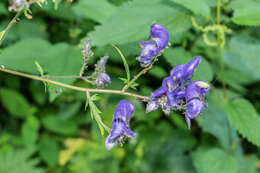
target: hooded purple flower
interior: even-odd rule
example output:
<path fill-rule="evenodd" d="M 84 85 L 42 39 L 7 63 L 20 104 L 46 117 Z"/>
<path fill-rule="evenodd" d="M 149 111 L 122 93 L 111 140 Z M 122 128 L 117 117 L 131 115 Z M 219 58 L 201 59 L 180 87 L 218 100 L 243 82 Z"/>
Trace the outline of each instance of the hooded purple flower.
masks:
<path fill-rule="evenodd" d="M 206 108 L 207 106 L 208 105 L 204 103 L 204 98 L 206 93 L 209 92 L 210 88 L 209 84 L 203 81 L 193 81 L 195 82 L 191 82 L 187 87 L 185 95 L 186 103 L 186 107 L 185 118 L 188 126 L 190 129 L 190 123 L 191 125 L 190 119 L 192 119 L 199 115 L 205 106 Z"/>
<path fill-rule="evenodd" d="M 155 43 L 151 42 L 140 41 L 140 46 L 141 44 L 142 50 L 141 54 L 138 58 L 137 56 L 137 59 L 141 64 L 142 67 L 146 67 L 147 66 L 151 63 L 153 59 L 159 52 L 157 47 Z"/>
<path fill-rule="evenodd" d="M 90 57 L 94 55 L 93 51 L 91 49 L 91 43 L 92 41 L 91 40 L 87 40 L 84 45 L 84 47 L 82 51 L 82 55 L 85 57 Z"/>
<path fill-rule="evenodd" d="M 162 26 L 159 24 L 152 24 L 150 28 L 150 33 L 149 40 L 154 40 L 156 43 L 159 50 L 160 51 L 165 48 L 168 44 L 169 40 L 169 34 L 166 28 Z"/>
<path fill-rule="evenodd" d="M 105 56 L 103 57 L 99 60 L 95 66 L 95 70 L 94 74 L 95 78 L 96 78 L 95 83 L 98 87 L 103 88 L 108 84 L 112 82 L 111 81 L 109 75 L 106 73 L 105 66 L 108 59 L 108 56 Z"/>
<path fill-rule="evenodd" d="M 111 83 L 111 81 L 109 75 L 103 72 L 102 72 L 100 73 L 99 73 L 95 81 L 96 85 L 100 88 L 104 88 L 107 84 Z"/>
<path fill-rule="evenodd" d="M 184 80 L 190 80 L 192 79 L 195 68 L 197 67 L 201 60 L 201 57 L 199 56 L 195 58 L 186 64 L 185 65 L 183 71 L 183 76 Z"/>
<path fill-rule="evenodd" d="M 135 133 L 130 130 L 129 125 L 130 118 L 135 109 L 133 104 L 129 101 L 125 100 L 122 100 L 117 106 L 115 110 L 113 119 L 112 124 L 112 129 L 109 135 L 106 139 L 106 142 L 105 142 L 107 150 L 111 150 L 114 146 L 118 144 L 118 143 L 121 144 L 124 142 L 124 138 L 126 137 L 130 137 L 131 138 L 135 136 Z"/>
<path fill-rule="evenodd" d="M 141 55 L 136 59 L 140 62 L 142 67 L 146 67 L 147 66 L 151 63 L 154 58 L 154 57 L 158 56 L 161 51 L 168 45 L 169 38 L 169 34 L 166 28 L 158 24 L 152 24 L 150 28 L 150 35 L 148 41 L 140 41 L 141 49 L 142 47 Z"/>

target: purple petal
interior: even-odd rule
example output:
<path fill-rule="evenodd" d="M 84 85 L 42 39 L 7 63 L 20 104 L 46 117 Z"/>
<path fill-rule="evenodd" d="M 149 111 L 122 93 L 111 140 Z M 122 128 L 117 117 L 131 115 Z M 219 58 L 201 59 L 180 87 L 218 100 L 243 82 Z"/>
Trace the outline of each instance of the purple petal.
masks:
<path fill-rule="evenodd" d="M 185 119 L 188 127 L 190 130 L 191 122 L 191 121 L 189 117 L 185 114 Z"/>
<path fill-rule="evenodd" d="M 183 71 L 183 78 L 186 80 L 190 80 L 192 78 L 195 68 L 197 67 L 201 60 L 201 57 L 199 56 L 195 58 L 186 64 L 185 65 Z"/>
<path fill-rule="evenodd" d="M 157 44 L 157 46 L 160 51 L 165 48 L 168 44 L 169 40 L 169 34 L 166 28 L 162 26 L 159 24 L 153 24 L 152 26 L 151 24 L 150 30 L 150 34 L 149 39 L 154 40 Z"/>
<path fill-rule="evenodd" d="M 150 94 L 150 97 L 153 98 L 159 97 L 166 93 L 167 91 L 167 87 L 166 86 L 162 86 L 162 87 L 156 90 Z"/>
<path fill-rule="evenodd" d="M 194 99 L 190 101 L 189 101 L 186 106 L 186 115 L 191 119 L 192 119 L 199 115 L 203 109 L 206 105 L 201 101 L 198 99 Z"/>
<path fill-rule="evenodd" d="M 82 51 L 83 56 L 89 57 L 94 55 L 94 54 L 91 49 L 91 45 L 92 41 L 91 40 L 87 40 L 85 43 L 84 47 Z"/>
<path fill-rule="evenodd" d="M 174 81 L 179 81 L 183 79 L 183 70 L 185 65 L 184 64 L 180 64 L 172 68 L 172 71 L 171 69 L 170 74 Z"/>
<path fill-rule="evenodd" d="M 186 101 L 189 102 L 189 100 L 193 99 L 194 98 L 200 98 L 198 99 L 203 100 L 205 96 L 205 94 L 210 90 L 209 86 L 210 87 L 206 82 L 202 81 L 196 81 L 192 82 L 188 85 L 186 90 L 185 97 Z M 202 87 L 204 88 L 201 88 Z"/>
<path fill-rule="evenodd" d="M 144 67 L 149 65 L 152 61 L 155 56 L 157 56 L 159 52 L 157 47 L 155 43 L 146 41 L 146 42 L 144 41 L 140 41 L 140 44 L 142 48 L 141 55 L 136 59 L 141 63 L 142 67 L 143 65 Z"/>
<path fill-rule="evenodd" d="M 146 113 L 148 113 L 158 109 L 159 107 L 158 101 L 156 100 L 152 100 L 148 102 L 146 106 Z"/>
<path fill-rule="evenodd" d="M 122 118 L 124 121 L 128 121 L 129 120 L 131 116 L 134 111 L 135 107 L 134 106 L 130 101 L 126 100 L 121 100 L 123 101 L 120 101 L 115 110 L 114 115 L 114 119 L 118 118 Z"/>
<path fill-rule="evenodd" d="M 97 77 L 95 82 L 97 86 L 103 88 L 108 84 L 111 82 L 109 75 L 103 72 L 99 73 Z"/>

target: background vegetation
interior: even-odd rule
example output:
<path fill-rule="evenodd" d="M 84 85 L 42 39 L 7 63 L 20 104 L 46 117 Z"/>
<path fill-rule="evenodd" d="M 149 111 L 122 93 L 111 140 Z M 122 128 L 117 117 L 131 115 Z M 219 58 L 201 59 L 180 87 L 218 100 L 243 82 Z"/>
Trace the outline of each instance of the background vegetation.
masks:
<path fill-rule="evenodd" d="M 164 25 L 169 31 L 171 46 L 165 50 L 152 70 L 137 80 L 139 84 L 136 91 L 145 96 L 160 86 L 162 78 L 168 75 L 170 70 L 174 65 L 187 62 L 196 56 L 201 55 L 203 59 L 196 72 L 194 78 L 211 82 L 212 88 L 207 98 L 209 106 L 199 117 L 192 121 L 192 128 L 188 130 L 182 113 L 178 112 L 166 116 L 159 110 L 145 115 L 145 105 L 134 98 L 108 94 L 99 94 L 101 99 L 96 102 L 102 112 L 101 116 L 106 124 L 110 125 L 116 104 L 123 98 L 132 101 L 136 107 L 131 123 L 131 128 L 138 134 L 135 140 L 129 141 L 122 147 L 118 147 L 109 152 L 104 147 L 105 138 L 101 135 L 96 122 L 92 120 L 88 109 L 84 111 L 85 101 L 85 93 L 71 90 L 51 87 L 46 91 L 43 82 L 19 77 L 1 72 L 0 77 L 0 173 L 90 173 L 94 172 L 121 173 L 141 172 L 166 173 L 256 173 L 260 166 L 260 42 L 260 2 L 255 0 L 178 0 L 80 0 L 72 2 L 56 0 L 56 5 L 50 1 L 42 4 L 42 8 L 35 4 L 31 5 L 32 19 L 27 19 L 23 16 L 9 31 L 1 47 L 0 64 L 10 69 L 40 75 L 34 62 L 38 61 L 47 75 L 77 75 L 80 69 L 82 60 L 81 56 L 82 40 L 91 39 L 93 42 L 95 55 L 90 60 L 87 74 L 91 73 L 97 60 L 105 54 L 109 55 L 107 72 L 112 78 L 112 82 L 107 88 L 120 89 L 124 84 L 119 78 L 125 76 L 122 60 L 111 44 L 117 45 L 126 57 L 132 76 L 142 69 L 135 59 L 140 53 L 139 41 L 148 37 L 150 25 L 154 22 Z M 0 31 L 4 30 L 16 13 L 8 11 L 8 0 L 1 0 L 0 5 Z M 83 81 L 74 79 L 56 79 L 59 81 L 83 87 L 93 87 Z"/>

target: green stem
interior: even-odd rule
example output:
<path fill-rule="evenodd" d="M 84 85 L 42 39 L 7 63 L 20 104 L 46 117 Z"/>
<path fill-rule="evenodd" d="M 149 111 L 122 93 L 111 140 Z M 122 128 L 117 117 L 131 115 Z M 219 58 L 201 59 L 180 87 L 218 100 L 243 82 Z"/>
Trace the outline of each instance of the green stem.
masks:
<path fill-rule="evenodd" d="M 6 29 L 5 29 L 3 34 L 0 40 L 0 46 L 4 40 L 7 33 L 16 22 L 17 18 L 21 15 L 23 10 L 22 10 L 18 12 L 17 13 L 7 26 Z"/>
<path fill-rule="evenodd" d="M 131 87 L 132 84 L 142 75 L 146 73 L 153 67 L 153 64 L 156 60 L 157 61 L 156 57 L 155 60 L 147 67 L 142 70 L 136 75 L 134 77 L 128 84 L 123 87 L 122 91 L 124 92 L 125 91 L 130 87 Z"/>
<path fill-rule="evenodd" d="M 74 90 L 85 92 L 102 93 L 106 93 L 122 95 L 134 97 L 140 99 L 145 102 L 149 101 L 150 99 L 149 97 L 136 94 L 122 91 L 120 90 L 99 89 L 95 89 L 85 88 L 75 86 L 63 83 L 55 81 L 34 75 L 32 75 L 7 69 L 2 66 L 0 67 L 0 71 L 12 74 L 18 76 L 20 76 L 32 79 L 41 81 L 50 83 L 56 85 L 66 88 L 68 88 Z"/>
<path fill-rule="evenodd" d="M 96 84 L 92 81 L 87 79 L 87 77 L 81 76 L 49 76 L 44 78 L 49 79 L 79 79 L 84 80 L 84 81 L 93 85 Z"/>
<path fill-rule="evenodd" d="M 219 31 L 217 34 L 218 49 L 219 59 L 221 74 L 222 81 L 222 85 L 224 89 L 224 98 L 226 98 L 226 88 L 225 75 L 224 62 L 223 64 L 222 49 L 221 42 L 222 42 L 221 38 L 221 34 Z M 217 7 L 217 24 L 220 25 L 221 23 L 221 0 L 216 1 L 218 2 Z"/>
<path fill-rule="evenodd" d="M 91 110 L 94 116 L 94 117 L 96 120 L 97 121 L 101 124 L 108 133 L 112 130 L 104 124 L 101 118 L 96 111 L 95 106 L 92 100 L 91 99 L 90 93 L 87 91 L 86 94 L 89 104 Z"/>

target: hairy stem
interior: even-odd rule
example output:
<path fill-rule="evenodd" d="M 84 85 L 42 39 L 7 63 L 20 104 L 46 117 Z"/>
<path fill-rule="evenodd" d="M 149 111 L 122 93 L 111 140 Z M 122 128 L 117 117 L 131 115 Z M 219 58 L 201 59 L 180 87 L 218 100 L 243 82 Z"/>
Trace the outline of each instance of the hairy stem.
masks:
<path fill-rule="evenodd" d="M 153 63 L 157 60 L 154 60 L 150 65 L 142 70 L 136 75 L 134 77 L 128 84 L 123 87 L 122 91 L 124 92 L 125 91 L 130 87 L 131 87 L 132 84 L 142 75 L 148 72 L 153 66 Z"/>
<path fill-rule="evenodd" d="M 6 29 L 5 29 L 3 34 L 0 40 L 0 46 L 4 40 L 7 33 L 16 22 L 18 18 L 22 13 L 23 10 L 22 10 L 18 12 L 17 13 L 7 26 Z"/>
<path fill-rule="evenodd" d="M 96 84 L 92 81 L 87 79 L 87 77 L 81 76 L 49 76 L 44 78 L 51 79 L 79 79 L 84 80 L 84 81 L 93 85 Z"/>
<path fill-rule="evenodd" d="M 219 31 L 217 34 L 218 51 L 219 57 L 220 68 L 222 81 L 222 85 L 224 89 L 224 98 L 226 98 L 226 88 L 225 75 L 224 62 L 223 64 L 222 49 L 221 42 L 222 42 L 221 38 L 221 34 Z M 220 25 L 221 23 L 221 0 L 218 0 L 217 9 L 217 24 Z"/>
<path fill-rule="evenodd" d="M 112 130 L 104 124 L 101 118 L 96 111 L 95 106 L 92 100 L 91 101 L 91 97 L 89 91 L 87 91 L 86 94 L 89 104 L 89 106 L 94 116 L 94 117 L 96 120 L 97 121 L 101 124 L 108 133 Z"/>
<path fill-rule="evenodd" d="M 0 66 L 0 71 L 12 74 L 18 76 L 20 76 L 32 79 L 41 81 L 46 82 L 59 86 L 66 88 L 68 88 L 74 90 L 85 92 L 102 93 L 106 93 L 122 95 L 134 97 L 140 99 L 145 102 L 149 101 L 150 99 L 149 97 L 136 94 L 122 91 L 120 90 L 99 89 L 96 89 L 84 88 L 71 85 L 59 82 L 44 78 L 39 76 L 28 74 L 7 69 L 2 66 L 1 68 Z"/>

